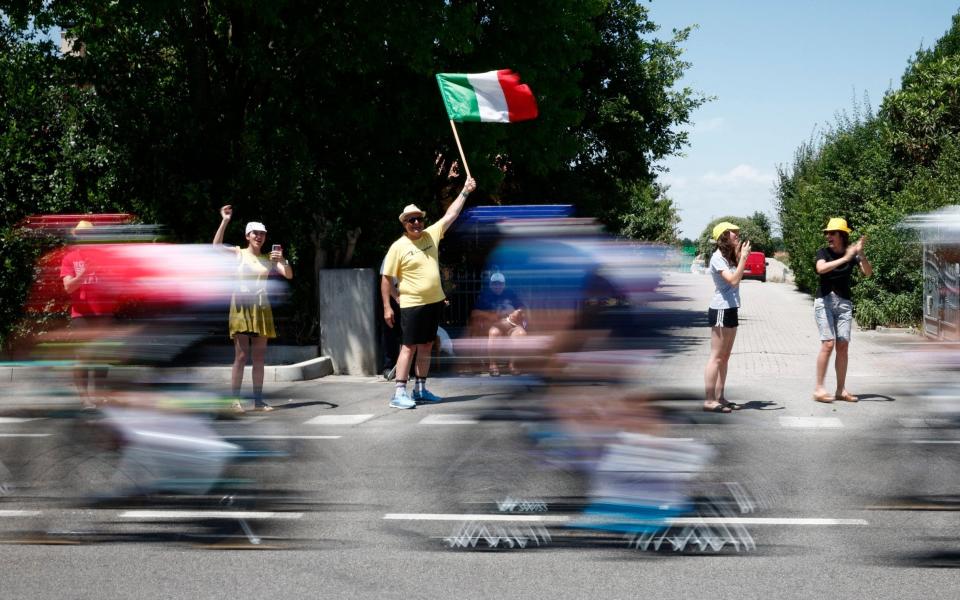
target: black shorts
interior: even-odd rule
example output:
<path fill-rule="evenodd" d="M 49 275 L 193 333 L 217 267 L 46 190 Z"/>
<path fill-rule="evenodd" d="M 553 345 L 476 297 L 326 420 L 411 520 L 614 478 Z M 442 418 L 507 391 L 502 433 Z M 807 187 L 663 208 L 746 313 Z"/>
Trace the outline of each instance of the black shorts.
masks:
<path fill-rule="evenodd" d="M 435 341 L 442 311 L 444 304 L 443 300 L 435 303 L 399 309 L 402 334 L 401 344 L 406 345 L 413 345 L 429 343 Z"/>
<path fill-rule="evenodd" d="M 708 309 L 708 325 L 711 327 L 719 327 L 734 328 L 738 327 L 738 307 L 723 309 Z"/>

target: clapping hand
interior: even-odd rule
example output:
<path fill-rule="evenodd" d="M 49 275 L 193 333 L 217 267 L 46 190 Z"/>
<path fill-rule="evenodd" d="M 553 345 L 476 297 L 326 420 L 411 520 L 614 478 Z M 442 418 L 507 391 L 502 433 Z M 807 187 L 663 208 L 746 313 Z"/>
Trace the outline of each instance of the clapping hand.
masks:
<path fill-rule="evenodd" d="M 738 252 L 738 257 L 740 264 L 744 264 L 751 251 L 751 244 L 748 239 L 740 244 Z"/>
<path fill-rule="evenodd" d="M 852 259 L 854 256 L 858 256 L 862 254 L 865 239 L 861 237 L 858 241 L 848 246 L 846 253 L 847 257 Z"/>

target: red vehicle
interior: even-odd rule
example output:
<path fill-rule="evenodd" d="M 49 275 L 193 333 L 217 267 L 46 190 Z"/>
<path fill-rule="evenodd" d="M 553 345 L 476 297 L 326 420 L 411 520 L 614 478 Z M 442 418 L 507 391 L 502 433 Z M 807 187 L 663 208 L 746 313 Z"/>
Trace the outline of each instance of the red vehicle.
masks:
<path fill-rule="evenodd" d="M 763 252 L 751 252 L 748 256 L 745 266 L 743 279 L 757 279 L 762 282 L 766 282 L 766 270 L 767 262 Z"/>

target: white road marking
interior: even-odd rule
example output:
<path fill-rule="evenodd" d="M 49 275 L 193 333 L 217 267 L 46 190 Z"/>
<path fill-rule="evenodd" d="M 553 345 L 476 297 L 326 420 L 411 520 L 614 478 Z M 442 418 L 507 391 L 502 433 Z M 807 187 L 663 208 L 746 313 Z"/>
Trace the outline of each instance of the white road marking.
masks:
<path fill-rule="evenodd" d="M 912 440 L 912 443 L 917 444 L 960 444 L 960 440 Z"/>
<path fill-rule="evenodd" d="M 861 519 L 803 518 L 766 518 L 720 517 L 714 518 L 688 517 L 665 519 L 666 523 L 673 525 L 715 524 L 762 525 L 840 526 L 854 525 L 859 526 L 868 525 L 868 521 Z M 417 513 L 388 513 L 383 516 L 383 520 L 438 521 L 487 521 L 520 522 L 563 523 L 571 521 L 576 517 L 565 515 L 534 515 L 512 514 L 439 514 Z"/>
<path fill-rule="evenodd" d="M 305 422 L 306 425 L 354 425 L 362 423 L 376 416 L 372 414 L 343 414 L 341 415 L 323 415 L 315 417 Z"/>
<path fill-rule="evenodd" d="M 460 414 L 435 414 L 427 417 L 420 421 L 420 424 L 429 425 L 471 425 L 476 424 L 479 422 L 468 415 Z"/>
<path fill-rule="evenodd" d="M 41 514 L 41 511 L 19 510 L 0 510 L 0 518 L 7 517 L 22 517 L 37 516 Z"/>
<path fill-rule="evenodd" d="M 791 428 L 843 428 L 844 426 L 840 419 L 832 417 L 778 417 L 782 427 Z"/>
<path fill-rule="evenodd" d="M 13 438 L 16 437 L 47 437 L 53 435 L 49 433 L 0 433 L 0 437 L 9 437 Z"/>
<path fill-rule="evenodd" d="M 241 435 L 237 436 L 226 436 L 225 439 L 232 440 L 265 439 L 299 439 L 324 440 L 341 439 L 342 436 L 330 435 Z"/>
<path fill-rule="evenodd" d="M 416 513 L 388 513 L 383 516 L 384 520 L 442 521 L 469 521 L 473 520 L 492 521 L 535 522 L 545 522 L 564 523 L 571 520 L 571 516 L 557 515 L 535 515 L 513 514 L 438 514 Z"/>
<path fill-rule="evenodd" d="M 30 421 L 41 420 L 41 418 L 22 418 L 4 417 L 0 417 L 0 425 L 5 424 L 17 424 L 26 422 Z"/>
<path fill-rule="evenodd" d="M 729 524 L 752 525 L 776 525 L 827 526 L 840 526 L 853 525 L 858 526 L 869 525 L 868 521 L 861 519 L 804 518 L 756 518 L 734 517 L 722 517 L 712 518 L 692 517 L 690 518 L 676 518 L 667 520 L 672 524 L 679 525 L 708 524 Z"/>
<path fill-rule="evenodd" d="M 268 512 L 264 511 L 213 511 L 163 510 L 135 510 L 122 512 L 118 518 L 135 519 L 244 519 L 250 520 L 259 519 L 274 519 L 293 520 L 303 518 L 303 513 Z"/>

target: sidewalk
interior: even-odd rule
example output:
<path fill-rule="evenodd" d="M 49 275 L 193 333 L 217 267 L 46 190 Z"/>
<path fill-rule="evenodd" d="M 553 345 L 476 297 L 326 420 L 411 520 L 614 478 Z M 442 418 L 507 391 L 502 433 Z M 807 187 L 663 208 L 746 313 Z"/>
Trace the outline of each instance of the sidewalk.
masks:
<path fill-rule="evenodd" d="M 753 400 L 768 400 L 773 391 L 778 402 L 810 402 L 815 378 L 815 363 L 820 344 L 813 314 L 812 297 L 797 291 L 792 284 L 752 281 L 743 281 L 741 287 L 740 325 L 730 361 L 727 382 L 730 399 L 741 403 Z M 698 340 L 679 353 L 668 356 L 658 367 L 656 377 L 672 387 L 702 395 L 703 370 L 709 355 L 710 332 L 706 322 L 706 310 L 713 292 L 712 279 L 706 274 L 667 273 L 659 291 L 678 300 L 656 304 L 663 308 L 701 313 L 694 326 L 676 330 L 672 333 Z M 903 353 L 912 345 L 922 342 L 922 337 L 908 334 L 861 331 L 855 326 L 850 347 L 847 389 L 859 394 L 887 394 L 898 392 L 925 374 L 925 368 L 904 358 Z M 827 390 L 834 390 L 835 378 L 832 358 L 826 381 Z"/>

